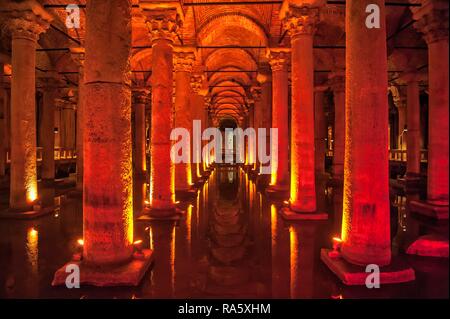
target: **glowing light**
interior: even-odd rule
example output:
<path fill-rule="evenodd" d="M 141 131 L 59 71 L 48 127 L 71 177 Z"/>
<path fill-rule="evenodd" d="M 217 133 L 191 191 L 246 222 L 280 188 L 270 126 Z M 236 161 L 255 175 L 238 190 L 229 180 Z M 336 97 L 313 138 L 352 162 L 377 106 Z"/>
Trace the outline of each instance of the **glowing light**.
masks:
<path fill-rule="evenodd" d="M 80 246 L 84 246 L 84 240 L 82 239 L 78 239 L 77 242 L 78 245 Z"/>
<path fill-rule="evenodd" d="M 37 199 L 37 187 L 34 183 L 34 185 L 29 185 L 29 187 L 27 189 L 27 201 L 30 203 L 34 203 Z"/>
<path fill-rule="evenodd" d="M 32 272 L 36 273 L 38 269 L 38 231 L 34 228 L 30 228 L 27 233 L 27 237 L 26 248 L 27 258 L 31 266 Z"/>

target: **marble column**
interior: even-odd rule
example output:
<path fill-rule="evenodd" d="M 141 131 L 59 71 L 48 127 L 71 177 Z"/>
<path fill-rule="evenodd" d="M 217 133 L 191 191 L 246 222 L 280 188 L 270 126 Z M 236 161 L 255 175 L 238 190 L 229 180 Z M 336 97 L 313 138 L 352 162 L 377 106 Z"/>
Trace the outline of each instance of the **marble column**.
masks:
<path fill-rule="evenodd" d="M 151 78 L 152 92 L 152 115 L 150 160 L 151 164 L 150 173 L 150 198 L 151 214 L 170 215 L 175 211 L 175 169 L 170 157 L 171 145 L 170 136 L 173 124 L 172 102 L 173 88 L 173 44 L 177 36 L 177 32 L 180 22 L 179 17 L 176 10 L 165 9 L 164 11 L 150 10 L 144 12 L 147 16 L 147 25 L 149 29 L 152 45 L 152 74 Z"/>
<path fill-rule="evenodd" d="M 83 93 L 84 95 L 84 48 L 71 48 L 71 55 L 72 59 L 75 63 L 78 68 L 78 96 L 76 114 L 76 150 L 77 154 L 76 165 L 76 188 L 79 192 L 83 190 L 83 165 L 84 161 L 83 150 L 83 134 L 85 123 L 83 120 L 84 108 L 82 103 L 84 100 Z"/>
<path fill-rule="evenodd" d="M 144 179 L 146 175 L 147 168 L 146 167 L 146 132 L 145 134 L 146 126 L 146 108 L 149 98 L 149 90 L 145 89 L 135 89 L 132 93 L 133 102 L 132 105 L 134 116 L 134 130 L 133 134 L 134 138 L 133 166 L 135 177 L 139 179 Z"/>
<path fill-rule="evenodd" d="M 291 126 L 291 151 L 290 174 L 290 199 L 289 204 L 292 215 L 300 213 L 312 213 L 316 211 L 315 168 L 314 129 L 314 70 L 313 47 L 313 38 L 319 18 L 319 7 L 289 5 L 283 17 L 283 23 L 290 37 L 292 54 L 291 61 L 292 95 Z"/>
<path fill-rule="evenodd" d="M 83 195 L 84 241 L 83 262 L 95 265 L 115 265 L 128 262 L 132 257 L 133 249 L 133 199 L 131 120 L 131 93 L 129 76 L 131 41 L 131 1 L 127 0 L 92 0 L 87 2 L 86 15 L 85 64 L 83 104 L 84 110 L 84 160 Z"/>
<path fill-rule="evenodd" d="M 48 71 L 42 79 L 43 89 L 43 104 L 41 128 L 41 138 L 43 150 L 42 154 L 41 177 L 43 182 L 53 182 L 55 177 L 55 158 L 54 154 L 55 144 L 55 135 L 54 130 L 55 124 L 54 119 L 55 121 L 56 97 L 57 99 L 59 81 L 57 72 L 52 72 Z"/>
<path fill-rule="evenodd" d="M 261 102 L 261 87 L 258 85 L 256 85 L 251 88 L 251 93 L 253 100 L 253 127 L 255 130 L 256 146 L 256 152 L 254 155 L 254 164 L 252 168 L 253 172 L 259 173 L 260 162 L 258 156 L 259 138 L 258 129 L 262 127 L 262 115 L 263 117 Z"/>
<path fill-rule="evenodd" d="M 290 53 L 290 50 L 286 49 L 279 49 L 275 48 L 268 51 L 268 56 L 270 60 L 270 64 L 272 69 L 272 127 L 278 129 L 278 146 L 277 162 L 273 164 L 271 179 L 271 185 L 273 189 L 288 190 L 289 186 L 289 155 L 288 106 L 288 65 Z"/>
<path fill-rule="evenodd" d="M 341 183 L 343 182 L 344 170 L 345 130 L 345 72 L 339 72 L 330 73 L 329 79 L 334 98 L 334 140 L 333 163 L 332 168 L 333 178 L 336 182 Z"/>
<path fill-rule="evenodd" d="M 36 155 L 36 99 L 35 95 L 36 85 L 35 73 L 36 61 L 35 51 L 39 34 L 47 29 L 52 18 L 41 6 L 33 3 L 24 5 L 33 5 L 33 8 L 16 7 L 6 25 L 12 36 L 12 66 L 11 93 L 11 161 L 10 167 L 11 171 L 10 186 L 10 209 L 22 211 L 27 210 L 38 200 Z"/>
<path fill-rule="evenodd" d="M 190 103 L 191 122 L 189 127 L 193 128 L 192 127 L 192 120 L 200 120 L 202 130 L 206 129 L 208 125 L 205 122 L 205 98 L 204 93 L 202 89 L 203 81 L 203 76 L 200 74 L 192 74 L 190 82 L 192 93 Z M 201 161 L 202 147 L 205 143 L 204 141 L 196 142 L 195 137 L 196 132 L 191 131 L 192 159 L 193 159 L 191 167 L 192 176 L 192 180 L 194 183 L 199 181 L 201 177 L 204 173 L 204 168 Z M 196 159 L 196 157 L 200 157 L 198 163 L 194 163 L 194 159 Z M 198 132 L 200 134 L 203 132 Z"/>
<path fill-rule="evenodd" d="M 402 76 L 407 84 L 407 161 L 407 165 L 406 176 L 407 180 L 416 180 L 420 179 L 420 165 L 421 147 L 420 142 L 421 137 L 420 118 L 420 107 L 419 84 L 419 78 L 417 74 L 410 72 Z"/>
<path fill-rule="evenodd" d="M 265 129 L 266 131 L 266 138 L 262 140 L 262 143 L 265 143 L 265 153 L 268 154 L 270 153 L 270 136 L 272 105 L 272 79 L 271 75 L 270 66 L 264 66 L 260 68 L 260 71 L 257 76 L 257 80 L 261 88 L 260 107 L 260 128 Z M 264 164 L 260 163 L 260 167 L 258 171 L 260 174 L 262 171 L 262 167 L 270 165 L 268 163 Z M 268 177 L 266 181 L 270 183 L 270 177 L 266 175 Z M 261 150 L 257 150 L 259 153 L 263 150 L 260 145 Z M 263 179 L 262 181 L 263 185 L 265 183 Z"/>
<path fill-rule="evenodd" d="M 190 105 L 191 89 L 191 76 L 193 64 L 195 60 L 193 49 L 185 48 L 177 48 L 174 57 L 175 91 L 175 127 L 186 129 L 189 133 L 189 135 L 192 139 L 192 133 L 193 105 Z M 189 158 L 184 162 L 175 164 L 175 189 L 177 193 L 190 191 L 193 183 L 193 178 L 191 168 L 192 159 L 191 148 L 191 141 L 186 145 L 189 149 L 185 150 Z M 197 166 L 192 163 L 193 168 Z"/>
<path fill-rule="evenodd" d="M 326 143 L 327 134 L 327 130 L 325 114 L 324 109 L 324 93 L 328 88 L 328 86 L 316 86 L 314 89 L 314 100 L 315 110 L 314 114 L 315 130 L 315 169 L 317 177 L 324 176 L 325 172 Z"/>
<path fill-rule="evenodd" d="M 375 264 L 382 266 L 389 264 L 391 259 L 389 189 L 388 164 L 388 139 L 387 70 L 386 30 L 385 17 L 385 3 L 381 0 L 362 1 L 358 0 L 348 0 L 346 4 L 346 97 L 345 118 L 346 124 L 344 174 L 344 187 L 342 237 L 342 255 L 348 262 L 360 265 Z M 367 29 L 364 25 L 366 18 L 365 8 L 369 3 L 379 5 L 381 26 L 379 29 Z"/>
<path fill-rule="evenodd" d="M 429 128 L 428 161 L 427 201 L 428 205 L 445 207 L 448 219 L 449 187 L 449 80 L 448 66 L 449 54 L 448 29 L 449 2 L 445 0 L 424 0 L 421 7 L 411 8 L 415 22 L 415 27 L 423 34 L 428 46 L 429 105 Z"/>

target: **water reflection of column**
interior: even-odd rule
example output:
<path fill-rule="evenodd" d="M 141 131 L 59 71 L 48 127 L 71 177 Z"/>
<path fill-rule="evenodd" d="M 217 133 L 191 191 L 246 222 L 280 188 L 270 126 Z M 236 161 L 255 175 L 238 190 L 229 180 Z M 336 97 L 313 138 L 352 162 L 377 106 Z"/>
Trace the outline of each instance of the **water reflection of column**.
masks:
<path fill-rule="evenodd" d="M 285 253 L 289 250 L 289 240 L 288 233 L 284 227 L 280 216 L 278 215 L 276 206 L 272 203 L 270 216 L 271 218 L 271 252 L 272 274 L 272 298 L 289 298 L 289 255 Z"/>
<path fill-rule="evenodd" d="M 312 298 L 314 294 L 314 256 L 315 248 L 314 250 L 315 226 L 313 225 L 302 225 L 301 227 L 298 225 L 292 225 L 289 230 L 290 236 L 290 298 Z"/>
<path fill-rule="evenodd" d="M 150 227 L 151 235 L 151 241 L 152 239 L 151 248 L 153 245 L 155 260 L 159 261 L 154 266 L 153 270 L 154 288 L 155 295 L 160 298 L 171 298 L 174 296 L 175 262 L 175 227 L 173 222 L 169 221 L 154 221 Z"/>

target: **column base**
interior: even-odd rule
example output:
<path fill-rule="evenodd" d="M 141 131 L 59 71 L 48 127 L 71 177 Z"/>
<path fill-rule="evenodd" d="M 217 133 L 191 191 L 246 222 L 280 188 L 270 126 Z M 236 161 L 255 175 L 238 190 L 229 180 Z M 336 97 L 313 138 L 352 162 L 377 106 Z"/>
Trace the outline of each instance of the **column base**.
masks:
<path fill-rule="evenodd" d="M 40 205 L 36 205 L 27 210 L 21 210 L 13 209 L 9 208 L 5 210 L 0 212 L 0 219 L 32 219 L 40 217 L 54 212 L 55 208 L 54 206 L 42 207 Z"/>
<path fill-rule="evenodd" d="M 410 210 L 415 213 L 435 219 L 440 220 L 448 220 L 449 218 L 449 206 L 447 205 L 437 205 L 424 201 L 411 201 L 410 204 Z"/>
<path fill-rule="evenodd" d="M 185 213 L 185 211 L 179 209 L 174 207 L 174 208 L 163 209 L 145 208 L 142 215 L 137 218 L 136 221 L 141 221 L 143 222 L 157 220 L 178 220 L 182 218 Z"/>
<path fill-rule="evenodd" d="M 367 276 L 371 274 L 366 272 L 366 267 L 352 264 L 348 262 L 337 253 L 337 255 L 333 255 L 334 252 L 330 249 L 323 248 L 321 251 L 321 259 L 332 272 L 346 285 L 352 286 L 355 285 L 365 285 Z M 394 257 L 390 265 L 380 267 L 380 285 L 387 284 L 402 283 L 415 280 L 415 271 L 404 262 L 398 258 Z M 330 257 L 330 252 L 332 253 Z"/>
<path fill-rule="evenodd" d="M 406 253 L 408 254 L 429 257 L 434 257 L 449 258 L 449 240 L 443 236 L 435 235 L 426 235 L 420 237 L 410 245 L 407 249 Z"/>
<path fill-rule="evenodd" d="M 279 211 L 281 216 L 286 220 L 289 221 L 315 221 L 326 220 L 328 219 L 328 215 L 327 213 L 315 212 L 308 213 L 300 212 L 295 211 L 288 207 L 284 207 Z"/>
<path fill-rule="evenodd" d="M 83 261 L 73 261 L 69 262 L 56 271 L 52 282 L 52 286 L 58 286 L 65 285 L 66 278 L 70 273 L 66 273 L 66 266 L 74 264 L 80 267 L 80 285 L 85 285 L 102 287 L 119 286 L 138 286 L 153 261 L 153 252 L 148 249 L 144 249 L 141 256 L 137 257 L 133 256 L 133 259 L 129 262 L 123 265 L 114 267 L 94 267 L 86 265 Z"/>
<path fill-rule="evenodd" d="M 274 185 L 270 185 L 272 186 L 268 186 L 265 190 L 265 194 L 271 199 L 280 199 L 278 200 L 288 199 L 289 197 L 289 186 L 285 185 L 280 186 Z"/>

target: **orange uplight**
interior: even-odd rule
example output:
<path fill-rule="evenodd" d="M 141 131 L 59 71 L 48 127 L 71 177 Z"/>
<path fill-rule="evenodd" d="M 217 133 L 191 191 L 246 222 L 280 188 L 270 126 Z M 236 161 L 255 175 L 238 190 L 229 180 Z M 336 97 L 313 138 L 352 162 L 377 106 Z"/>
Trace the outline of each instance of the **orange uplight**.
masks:
<path fill-rule="evenodd" d="M 334 237 L 332 238 L 333 242 L 336 242 L 341 243 L 342 241 L 342 239 L 338 237 Z"/>
<path fill-rule="evenodd" d="M 77 242 L 78 245 L 80 246 L 84 246 L 84 240 L 82 239 L 78 239 Z"/>

